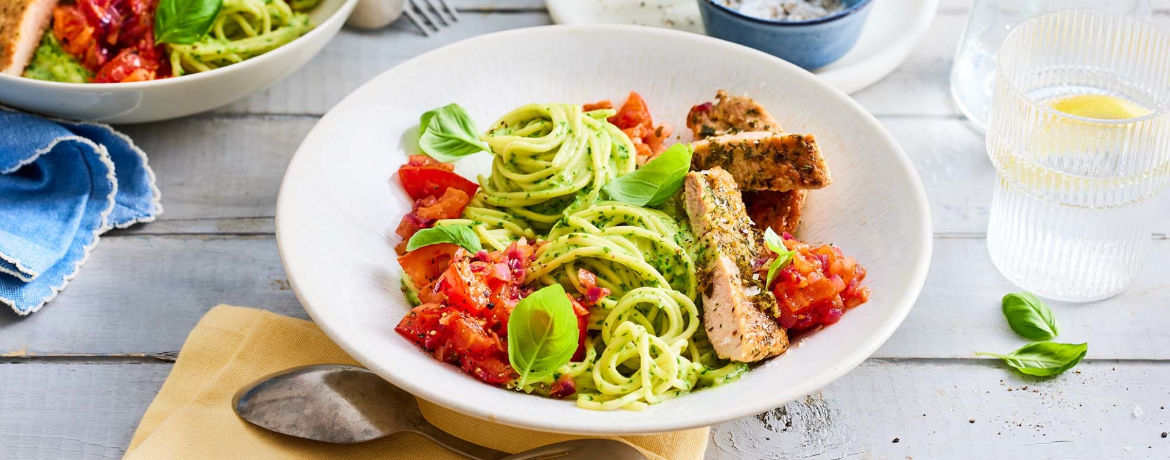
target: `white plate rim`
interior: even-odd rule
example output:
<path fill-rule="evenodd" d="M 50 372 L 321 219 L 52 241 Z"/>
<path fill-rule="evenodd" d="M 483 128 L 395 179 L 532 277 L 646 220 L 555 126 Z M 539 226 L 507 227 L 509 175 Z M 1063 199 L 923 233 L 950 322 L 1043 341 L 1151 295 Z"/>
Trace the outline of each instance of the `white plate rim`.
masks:
<path fill-rule="evenodd" d="M 417 397 L 469 416 L 495 423 L 547 432 L 587 435 L 623 435 L 660 433 L 702 427 L 750 416 L 778 407 L 804 395 L 811 394 L 848 373 L 880 348 L 900 325 L 913 307 L 924 285 L 932 256 L 933 234 L 931 215 L 925 189 L 909 157 L 889 132 L 857 102 L 828 83 L 813 76 L 792 64 L 757 50 L 702 35 L 666 29 L 614 24 L 552 25 L 509 30 L 481 35 L 443 46 L 403 62 L 375 77 L 352 92 L 330 110 L 310 131 L 302 142 L 302 146 L 319 134 L 335 110 L 354 102 L 363 90 L 425 58 L 430 59 L 466 47 L 473 47 L 479 41 L 489 37 L 535 35 L 546 33 L 621 33 L 654 34 L 672 39 L 699 42 L 722 48 L 726 53 L 744 53 L 755 59 L 769 59 L 798 70 L 796 78 L 810 78 L 813 84 L 820 85 L 828 97 L 835 97 L 858 113 L 883 140 L 894 147 L 897 161 L 911 181 L 912 202 L 905 204 L 916 209 L 920 218 L 916 228 L 923 237 L 919 238 L 918 257 L 914 262 L 908 289 L 903 291 L 897 299 L 890 301 L 898 308 L 874 329 L 878 332 L 864 346 L 853 350 L 844 360 L 826 368 L 802 385 L 793 387 L 771 399 L 746 402 L 742 405 L 685 418 L 661 419 L 635 427 L 608 428 L 559 420 L 542 420 L 538 423 L 525 415 L 516 413 L 492 413 L 470 404 L 463 404 L 424 385 L 415 385 L 397 378 L 374 358 L 365 354 L 339 331 L 324 312 L 314 307 L 299 286 L 295 262 L 290 262 L 283 232 L 282 210 L 289 206 L 285 191 L 289 176 L 298 169 L 307 156 L 299 148 L 287 167 L 277 199 L 275 225 L 277 244 L 282 264 L 291 287 L 298 300 L 319 328 L 350 356 L 387 380 Z M 686 397 L 666 403 L 680 403 Z"/>

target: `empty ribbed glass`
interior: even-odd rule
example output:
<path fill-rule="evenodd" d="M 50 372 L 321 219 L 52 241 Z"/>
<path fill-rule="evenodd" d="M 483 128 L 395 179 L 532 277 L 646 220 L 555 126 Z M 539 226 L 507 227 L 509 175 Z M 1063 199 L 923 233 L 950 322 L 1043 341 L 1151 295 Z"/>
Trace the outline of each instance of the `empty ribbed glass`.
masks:
<path fill-rule="evenodd" d="M 1151 237 L 1157 195 L 1167 186 L 1170 166 L 1170 35 L 1144 20 L 1101 10 L 1066 10 L 1039 16 L 1023 23 L 1008 36 L 999 52 L 994 95 L 988 124 L 987 151 L 998 172 L 998 184 L 992 207 L 988 232 L 988 246 L 993 263 L 1010 281 L 1038 295 L 1064 301 L 1096 301 L 1125 291 L 1140 272 Z M 1058 111 L 1050 105 L 1056 101 L 1087 94 L 1110 96 L 1145 109 L 1150 113 L 1126 120 L 1085 118 Z"/>

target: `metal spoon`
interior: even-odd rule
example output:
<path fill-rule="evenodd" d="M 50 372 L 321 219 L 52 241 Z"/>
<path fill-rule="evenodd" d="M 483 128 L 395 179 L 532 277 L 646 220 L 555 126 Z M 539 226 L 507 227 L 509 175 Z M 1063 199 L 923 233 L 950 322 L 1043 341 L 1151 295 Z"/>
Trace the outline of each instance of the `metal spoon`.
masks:
<path fill-rule="evenodd" d="M 618 460 L 647 460 L 640 452 L 625 443 L 603 439 L 583 439 L 552 444 L 513 455 L 474 444 L 442 431 L 424 419 L 413 396 L 389 383 L 366 369 L 342 365 L 319 365 L 291 369 L 268 376 L 240 390 L 233 398 L 233 409 L 243 419 L 259 427 L 291 436 L 331 443 L 353 443 L 367 441 L 404 431 L 414 432 L 427 437 L 451 451 L 472 459 L 483 460 L 607 459 Z"/>

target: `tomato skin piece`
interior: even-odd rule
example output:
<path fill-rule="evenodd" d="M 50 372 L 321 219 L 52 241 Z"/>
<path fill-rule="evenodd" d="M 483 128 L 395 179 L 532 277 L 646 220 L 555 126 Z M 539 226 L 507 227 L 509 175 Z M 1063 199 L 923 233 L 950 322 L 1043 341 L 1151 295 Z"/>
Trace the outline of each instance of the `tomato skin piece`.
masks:
<path fill-rule="evenodd" d="M 608 109 L 613 109 L 613 103 L 609 100 L 604 100 L 594 103 L 589 103 L 583 104 L 582 112 L 588 112 L 597 110 Z"/>
<path fill-rule="evenodd" d="M 455 350 L 460 356 L 467 355 L 483 356 L 498 353 L 505 351 L 500 340 L 484 328 L 481 320 L 476 319 L 464 312 L 456 312 L 443 318 L 439 321 L 444 327 L 444 331 L 448 336 Z"/>
<path fill-rule="evenodd" d="M 453 243 L 442 243 L 424 246 L 399 257 L 398 261 L 404 272 L 412 281 L 415 286 L 427 286 L 435 282 L 447 269 L 456 253 L 460 250 L 459 246 Z"/>
<path fill-rule="evenodd" d="M 451 187 L 447 189 L 434 203 L 428 206 L 418 208 L 414 213 L 420 218 L 426 220 L 454 219 L 460 217 L 472 198 L 462 190 Z"/>
<path fill-rule="evenodd" d="M 469 356 L 465 356 L 462 360 L 461 366 L 464 371 L 472 375 L 486 383 L 499 386 L 512 381 L 519 377 L 518 375 L 508 362 L 506 355 L 502 358 L 498 356 L 477 357 Z"/>
<path fill-rule="evenodd" d="M 141 81 L 154 80 L 157 65 L 142 57 L 135 49 L 125 48 L 99 69 L 92 79 L 93 83 L 111 83 Z"/>
<path fill-rule="evenodd" d="M 575 379 L 568 374 L 563 374 L 552 384 L 549 396 L 556 399 L 563 399 L 576 393 Z"/>
<path fill-rule="evenodd" d="M 449 163 L 445 163 L 426 155 L 409 155 L 407 166 L 420 166 L 435 167 L 449 171 L 454 171 L 454 165 Z"/>
<path fill-rule="evenodd" d="M 398 172 L 400 181 L 411 198 L 417 200 L 430 196 L 440 196 L 449 188 L 454 188 L 463 192 L 468 196 L 474 196 L 479 186 L 475 183 L 451 171 L 442 168 L 430 166 L 417 166 L 403 165 Z"/>
<path fill-rule="evenodd" d="M 608 121 L 623 130 L 639 127 L 649 130 L 653 130 L 653 121 L 648 108 L 643 98 L 636 91 L 631 91 L 626 100 L 616 114 L 608 119 Z"/>
<path fill-rule="evenodd" d="M 394 329 L 408 340 L 420 346 L 424 346 L 429 336 L 433 336 L 432 331 L 438 331 L 440 324 L 440 319 L 450 308 L 437 304 L 423 304 L 411 310 Z"/>
<path fill-rule="evenodd" d="M 446 294 L 449 304 L 461 310 L 477 316 L 487 309 L 490 301 L 491 291 L 487 285 L 480 280 L 472 270 L 472 266 L 469 259 L 457 255 L 456 260 L 452 262 L 442 276 L 440 288 Z"/>

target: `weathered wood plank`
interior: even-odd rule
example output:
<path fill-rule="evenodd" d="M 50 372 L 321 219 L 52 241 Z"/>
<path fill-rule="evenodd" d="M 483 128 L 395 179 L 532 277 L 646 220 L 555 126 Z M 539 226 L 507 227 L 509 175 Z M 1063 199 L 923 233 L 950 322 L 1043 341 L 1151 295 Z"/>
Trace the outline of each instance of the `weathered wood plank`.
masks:
<path fill-rule="evenodd" d="M 51 354 L 136 354 L 147 350 L 168 351 L 178 350 L 189 332 L 207 310 L 219 303 L 252 306 L 302 318 L 307 316 L 295 298 L 284 276 L 273 237 L 231 237 L 205 236 L 173 237 L 136 236 L 103 239 L 77 277 L 54 301 L 35 314 L 20 319 L 6 309 L 0 316 L 0 355 Z"/>
<path fill-rule="evenodd" d="M 1160 436 L 1170 428 L 1170 414 L 1164 408 L 1170 401 L 1170 363 L 1089 361 L 1059 378 L 1042 381 L 1018 376 L 990 361 L 908 361 L 870 360 L 818 393 L 770 412 L 713 427 L 708 460 L 823 459 L 982 459 L 994 458 L 1161 459 L 1170 456 L 1170 442 Z M 35 362 L 0 364 L 0 401 L 0 458 L 28 460 L 91 460 L 120 458 L 139 419 L 169 373 L 170 364 L 107 364 L 51 363 Z"/>
<path fill-rule="evenodd" d="M 147 153 L 163 198 L 164 213 L 160 219 L 168 221 L 184 221 L 200 218 L 274 217 L 275 200 L 286 166 L 304 137 L 316 122 L 315 117 L 264 116 L 239 118 L 195 118 L 144 125 L 136 125 L 121 127 Z M 192 223 L 198 227 L 205 224 Z"/>
<path fill-rule="evenodd" d="M 752 459 L 995 459 L 999 458 L 1088 459 L 1163 459 L 1170 456 L 1170 441 L 1160 436 L 1170 425 L 1170 413 L 1163 408 L 1170 402 L 1170 367 L 1165 363 L 1127 362 L 1086 362 L 1065 375 L 1049 380 L 1027 379 L 986 362 L 892 361 L 869 361 L 818 393 L 770 412 L 714 427 L 707 457 L 713 460 Z"/>
<path fill-rule="evenodd" d="M 224 237 L 204 235 L 200 236 L 128 236 L 104 239 L 80 274 L 59 297 L 37 314 L 19 320 L 9 312 L 0 313 L 0 355 L 159 354 L 177 351 L 192 327 L 209 308 L 219 303 L 253 306 L 303 318 L 307 317 L 287 284 L 272 236 Z M 1008 329 L 1000 313 L 999 298 L 1017 289 L 999 275 L 990 262 L 983 239 L 937 239 L 931 272 L 919 301 L 899 330 L 875 356 L 881 358 L 973 358 L 976 351 L 1007 352 L 1025 343 Z M 1170 270 L 1170 239 L 1153 242 L 1148 268 L 1133 288 L 1115 299 L 1088 305 L 1053 305 L 1062 328 L 1061 341 L 1089 341 L 1091 357 L 1102 359 L 1170 359 L 1170 335 L 1164 332 L 1170 321 L 1170 281 L 1162 275 Z"/>
<path fill-rule="evenodd" d="M 16 460 L 89 460 L 121 458 L 143 413 L 164 382 L 171 368 L 170 364 L 96 364 L 8 363 L 0 365 L 0 397 L 0 458 Z"/>

